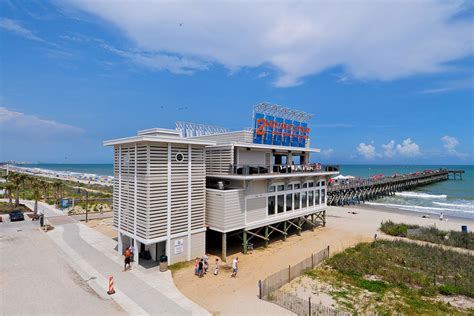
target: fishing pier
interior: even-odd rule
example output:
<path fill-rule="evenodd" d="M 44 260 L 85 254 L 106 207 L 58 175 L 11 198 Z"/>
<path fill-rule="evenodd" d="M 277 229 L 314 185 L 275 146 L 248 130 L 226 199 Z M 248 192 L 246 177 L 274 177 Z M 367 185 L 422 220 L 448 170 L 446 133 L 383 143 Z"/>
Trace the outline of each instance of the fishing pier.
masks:
<path fill-rule="evenodd" d="M 398 175 L 376 179 L 353 181 L 347 184 L 327 186 L 327 205 L 340 206 L 354 204 L 376 199 L 383 196 L 393 195 L 397 192 L 409 190 L 426 185 L 441 181 L 449 180 L 451 175 L 454 180 L 457 174 L 461 180 L 464 170 L 455 170 L 439 169 L 441 170 L 426 171 L 422 173 L 417 173 Z"/>

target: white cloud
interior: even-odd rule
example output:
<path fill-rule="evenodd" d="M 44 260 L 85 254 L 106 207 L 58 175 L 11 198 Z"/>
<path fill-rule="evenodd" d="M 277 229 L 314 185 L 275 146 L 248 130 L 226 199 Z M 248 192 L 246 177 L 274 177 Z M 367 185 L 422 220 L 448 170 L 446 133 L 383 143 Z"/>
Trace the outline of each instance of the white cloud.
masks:
<path fill-rule="evenodd" d="M 421 154 L 419 146 L 415 143 L 409 138 L 403 140 L 402 144 L 397 144 L 396 146 L 396 150 L 399 155 L 406 157 L 412 157 L 417 156 Z"/>
<path fill-rule="evenodd" d="M 374 146 L 370 144 L 360 143 L 357 148 L 357 150 L 361 156 L 362 155 L 364 158 L 368 159 L 372 159 L 379 155 L 377 154 Z"/>
<path fill-rule="evenodd" d="M 448 70 L 447 62 L 472 55 L 472 20 L 455 18 L 467 10 L 461 1 L 336 1 L 220 2 L 194 2 L 142 1 L 139 6 L 133 1 L 117 1 L 112 5 L 107 1 L 85 0 L 73 0 L 68 4 L 111 23 L 130 39 L 136 50 L 158 57 L 158 61 L 139 57 L 134 60 L 153 69 L 167 68 L 162 65 L 168 62 L 175 68 L 185 64 L 187 74 L 191 69 L 203 70 L 208 63 L 219 63 L 230 69 L 266 65 L 278 72 L 276 85 L 282 87 L 300 84 L 305 76 L 316 74 L 336 66 L 343 66 L 345 78 L 387 80 L 396 79 L 412 75 L 438 72 Z"/>
<path fill-rule="evenodd" d="M 383 149 L 383 153 L 386 157 L 391 158 L 396 154 L 395 147 L 395 142 L 396 141 L 392 140 L 390 142 L 386 144 L 382 144 L 381 146 Z"/>
<path fill-rule="evenodd" d="M 334 153 L 334 149 L 330 148 L 326 149 L 321 150 L 321 155 L 322 157 L 327 158 L 331 157 Z"/>
<path fill-rule="evenodd" d="M 57 134 L 80 134 L 85 133 L 83 129 L 70 125 L 50 120 L 42 119 L 36 116 L 23 113 L 11 110 L 4 107 L 0 107 L 0 122 L 3 128 L 3 131 L 10 134 L 21 133 L 22 135 L 26 133 L 39 136 Z"/>
<path fill-rule="evenodd" d="M 377 151 L 375 146 L 371 144 L 360 143 L 357 147 L 357 150 L 360 155 L 367 159 L 372 159 L 376 157 L 380 157 L 393 158 L 398 156 L 403 157 L 415 157 L 421 155 L 420 147 L 409 138 L 403 140 L 401 144 L 396 144 L 395 140 L 391 140 L 386 144 L 381 144 L 382 151 L 381 153 Z"/>
<path fill-rule="evenodd" d="M 468 78 L 466 79 L 454 80 L 442 83 L 442 84 L 434 88 L 427 89 L 420 91 L 420 93 L 425 94 L 435 94 L 448 92 L 453 91 L 468 89 L 474 89 L 474 79 L 472 78 Z"/>
<path fill-rule="evenodd" d="M 41 42 L 45 42 L 44 40 L 36 35 L 30 30 L 24 27 L 17 21 L 11 19 L 5 18 L 0 18 L 0 28 L 2 28 L 25 38 L 35 41 Z"/>
<path fill-rule="evenodd" d="M 444 136 L 440 139 L 443 143 L 443 146 L 446 151 L 447 154 L 451 156 L 455 156 L 461 158 L 465 158 L 469 155 L 457 151 L 457 147 L 459 144 L 459 142 L 455 137 L 447 136 L 448 135 Z"/>

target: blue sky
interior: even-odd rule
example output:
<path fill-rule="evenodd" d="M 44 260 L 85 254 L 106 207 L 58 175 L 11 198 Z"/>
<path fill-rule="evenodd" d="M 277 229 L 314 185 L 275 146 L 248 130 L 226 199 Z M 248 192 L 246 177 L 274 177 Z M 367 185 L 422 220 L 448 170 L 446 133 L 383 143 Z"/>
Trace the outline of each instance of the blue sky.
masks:
<path fill-rule="evenodd" d="M 107 163 L 112 161 L 112 151 L 102 146 L 103 140 L 133 135 L 137 130 L 155 127 L 174 128 L 174 122 L 180 120 L 224 126 L 236 130 L 251 126 L 252 107 L 263 100 L 313 113 L 314 117 L 310 123 L 312 145 L 323 150 L 314 160 L 334 163 L 431 164 L 442 163 L 472 164 L 474 155 L 474 81 L 473 4 L 464 1 L 350 2 L 279 2 L 270 6 L 264 2 L 239 4 L 206 2 L 200 5 L 188 3 L 142 2 L 134 5 L 126 1 L 115 2 L 113 6 L 104 1 L 27 1 L 1 1 L 0 6 L 0 137 L 0 160 L 69 163 Z"/>

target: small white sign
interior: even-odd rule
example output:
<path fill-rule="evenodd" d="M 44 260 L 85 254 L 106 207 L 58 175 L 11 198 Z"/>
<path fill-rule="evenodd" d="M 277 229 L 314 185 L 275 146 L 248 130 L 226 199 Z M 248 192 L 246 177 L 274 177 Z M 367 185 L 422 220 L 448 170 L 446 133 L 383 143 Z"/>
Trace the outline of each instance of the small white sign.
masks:
<path fill-rule="evenodd" d="M 183 239 L 177 239 L 179 240 L 175 240 L 175 252 L 174 250 L 175 255 L 177 255 L 183 253 L 184 249 L 184 244 Z"/>

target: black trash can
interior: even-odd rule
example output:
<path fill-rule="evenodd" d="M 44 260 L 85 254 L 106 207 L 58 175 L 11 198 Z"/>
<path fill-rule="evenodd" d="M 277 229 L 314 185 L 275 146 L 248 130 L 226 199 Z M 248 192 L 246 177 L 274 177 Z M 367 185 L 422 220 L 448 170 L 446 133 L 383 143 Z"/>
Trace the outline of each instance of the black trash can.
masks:
<path fill-rule="evenodd" d="M 468 229 L 467 225 L 462 225 L 462 233 L 466 233 L 467 234 L 468 233 Z"/>
<path fill-rule="evenodd" d="M 45 226 L 44 225 L 44 216 L 42 213 L 39 217 L 40 228 L 41 227 Z"/>
<path fill-rule="evenodd" d="M 162 255 L 161 257 L 160 255 L 160 272 L 164 272 L 168 270 L 168 259 L 166 255 Z"/>

